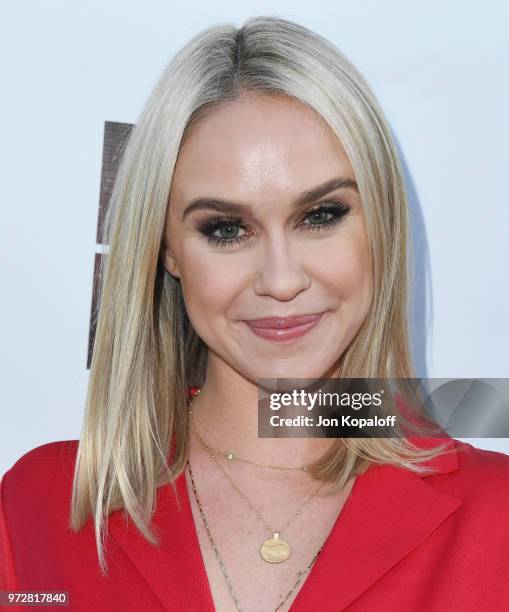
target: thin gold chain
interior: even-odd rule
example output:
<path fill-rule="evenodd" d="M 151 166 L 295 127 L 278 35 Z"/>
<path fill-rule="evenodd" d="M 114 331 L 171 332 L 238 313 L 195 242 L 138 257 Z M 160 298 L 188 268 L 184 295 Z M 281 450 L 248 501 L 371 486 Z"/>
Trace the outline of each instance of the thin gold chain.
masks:
<path fill-rule="evenodd" d="M 282 530 L 275 530 L 270 526 L 266 520 L 240 489 L 237 483 L 234 482 L 230 476 L 218 462 L 215 456 L 197 431 L 191 408 L 189 411 L 191 418 L 192 429 L 200 441 L 201 444 L 208 453 L 214 462 L 233 487 L 256 514 L 257 518 L 259 518 L 269 530 L 272 533 L 278 532 L 281 536 L 292 523 L 295 520 L 291 518 L 286 524 Z M 302 513 L 303 508 L 308 505 L 326 484 L 326 481 L 322 481 L 321 485 L 315 489 L 312 493 L 304 502 L 301 508 L 300 507 L 294 514 L 298 516 Z"/>
<path fill-rule="evenodd" d="M 226 581 L 228 588 L 238 612 L 243 612 L 243 608 L 241 606 L 238 598 L 234 592 L 230 578 L 227 572 L 226 567 L 220 555 L 211 533 L 202 507 L 199 498 L 196 488 L 190 462 L 188 458 L 187 465 L 191 480 L 193 492 L 201 515 L 204 526 L 213 549 L 218 559 L 221 569 Z M 320 548 L 306 568 L 297 572 L 298 578 L 283 600 L 277 606 L 274 610 L 274 612 L 278 612 L 285 603 L 301 581 L 303 576 L 309 571 L 316 560 L 324 545 L 323 543 Z"/>
<path fill-rule="evenodd" d="M 219 455 L 229 460 L 233 460 L 261 467 L 274 469 L 287 470 L 297 470 L 308 471 L 308 466 L 305 464 L 301 466 L 285 466 L 261 463 L 241 458 L 232 453 L 218 450 L 211 446 L 207 443 L 208 447 L 215 455 Z M 201 393 L 201 389 L 197 387 L 195 389 L 195 394 L 191 402 Z M 190 413 L 194 425 L 194 416 L 191 410 Z M 205 443 L 200 437 L 200 442 L 201 440 L 203 445 Z"/>

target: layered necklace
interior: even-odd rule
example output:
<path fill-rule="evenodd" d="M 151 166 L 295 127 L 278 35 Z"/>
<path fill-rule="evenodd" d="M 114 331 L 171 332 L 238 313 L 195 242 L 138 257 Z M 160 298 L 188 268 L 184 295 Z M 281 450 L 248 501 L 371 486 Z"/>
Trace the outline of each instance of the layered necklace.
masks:
<path fill-rule="evenodd" d="M 293 516 L 282 529 L 277 530 L 273 529 L 262 515 L 240 489 L 238 485 L 224 469 L 217 460 L 218 455 L 230 461 L 237 461 L 262 467 L 284 470 L 298 470 L 307 471 L 307 465 L 296 467 L 282 466 L 259 463 L 238 457 L 232 453 L 219 451 L 209 445 L 199 433 L 195 424 L 192 406 L 201 389 L 197 387 L 191 387 L 192 397 L 188 405 L 188 411 L 190 419 L 191 429 L 196 436 L 215 464 L 230 483 L 233 488 L 256 514 L 257 518 L 261 520 L 272 536 L 261 543 L 259 550 L 261 558 L 265 561 L 272 564 L 282 563 L 290 557 L 292 551 L 289 543 L 280 537 L 294 521 Z M 202 519 L 205 529 L 213 549 L 217 557 L 231 595 L 238 611 L 243 612 L 238 599 L 233 590 L 231 581 L 210 530 L 196 488 L 191 464 L 188 458 L 187 464 L 193 491 Z M 322 545 L 305 569 L 298 572 L 296 581 L 285 597 L 277 606 L 273 612 L 279 611 L 301 581 L 304 575 L 308 573 L 323 547 Z M 304 507 L 308 505 L 325 485 L 327 481 L 322 481 L 321 485 L 316 488 L 295 513 L 296 516 L 300 516 Z"/>

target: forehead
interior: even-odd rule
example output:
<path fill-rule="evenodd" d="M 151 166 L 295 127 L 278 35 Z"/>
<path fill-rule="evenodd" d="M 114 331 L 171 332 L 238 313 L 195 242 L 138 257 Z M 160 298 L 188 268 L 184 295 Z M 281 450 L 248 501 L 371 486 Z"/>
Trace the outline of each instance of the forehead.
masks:
<path fill-rule="evenodd" d="M 266 198 L 284 193 L 290 197 L 336 176 L 349 176 L 355 179 L 349 160 L 340 143 L 323 119 L 302 103 L 283 96 L 249 93 L 236 100 L 222 104 L 206 114 L 193 125 L 181 147 L 174 174 L 174 186 L 178 192 L 190 197 L 205 195 L 226 195 L 245 199 L 261 197 Z"/>

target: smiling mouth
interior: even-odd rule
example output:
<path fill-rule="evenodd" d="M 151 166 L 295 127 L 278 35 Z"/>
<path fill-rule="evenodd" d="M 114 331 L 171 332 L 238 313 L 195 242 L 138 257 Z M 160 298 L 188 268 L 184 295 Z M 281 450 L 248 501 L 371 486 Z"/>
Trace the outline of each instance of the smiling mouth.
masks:
<path fill-rule="evenodd" d="M 268 340 L 279 341 L 292 340 L 301 337 L 316 326 L 323 317 L 324 311 L 322 313 L 285 318 L 274 318 L 250 320 L 244 320 L 244 322 L 255 335 Z"/>

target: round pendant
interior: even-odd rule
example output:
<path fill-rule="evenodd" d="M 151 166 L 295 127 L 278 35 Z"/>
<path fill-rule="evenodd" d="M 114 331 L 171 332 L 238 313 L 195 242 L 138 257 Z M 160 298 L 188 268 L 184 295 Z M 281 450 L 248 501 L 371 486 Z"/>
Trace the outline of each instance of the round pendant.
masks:
<path fill-rule="evenodd" d="M 260 554 L 264 560 L 270 563 L 279 563 L 288 559 L 291 553 L 291 549 L 288 543 L 279 538 L 279 533 L 275 532 L 273 537 L 263 542 L 260 548 Z"/>

